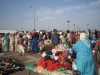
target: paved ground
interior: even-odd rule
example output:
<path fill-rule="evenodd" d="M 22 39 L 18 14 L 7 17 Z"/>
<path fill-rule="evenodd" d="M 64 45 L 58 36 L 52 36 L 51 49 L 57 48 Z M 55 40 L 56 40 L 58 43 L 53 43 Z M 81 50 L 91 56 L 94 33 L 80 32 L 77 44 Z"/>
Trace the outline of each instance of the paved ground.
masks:
<path fill-rule="evenodd" d="M 40 58 L 41 60 L 41 55 L 40 54 L 26 53 L 26 56 L 21 56 L 17 53 L 13 52 L 3 52 L 5 53 L 0 53 L 1 55 L 5 54 L 3 55 L 6 56 L 17 59 L 17 60 L 26 65 L 28 64 L 37 62 Z M 23 71 L 18 71 L 12 74 L 8 74 L 11 75 L 41 75 L 43 74 L 36 73 L 32 71 L 31 72 L 27 70 L 21 70 Z"/>

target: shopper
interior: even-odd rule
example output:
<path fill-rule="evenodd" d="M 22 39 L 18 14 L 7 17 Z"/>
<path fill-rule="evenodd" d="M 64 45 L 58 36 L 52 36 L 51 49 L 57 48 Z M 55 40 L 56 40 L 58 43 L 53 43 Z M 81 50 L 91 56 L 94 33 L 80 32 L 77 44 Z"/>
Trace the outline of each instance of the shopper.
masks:
<path fill-rule="evenodd" d="M 20 57 L 22 54 L 22 52 L 25 57 L 25 52 L 23 44 L 23 37 L 21 33 L 19 36 L 19 38 L 18 42 L 20 50 L 19 51 Z"/>
<path fill-rule="evenodd" d="M 73 45 L 72 49 L 77 53 L 77 58 L 76 56 L 77 61 L 76 64 L 77 62 L 77 68 L 79 72 L 79 75 L 96 75 L 95 72 L 95 67 L 94 60 L 92 52 L 92 45 L 91 41 L 87 39 L 87 37 L 86 33 L 81 33 L 80 35 L 80 39 L 77 43 Z"/>
<path fill-rule="evenodd" d="M 60 39 L 58 34 L 57 33 L 57 29 L 54 29 L 53 32 L 53 36 L 52 34 L 51 39 L 53 47 L 58 46 L 56 45 L 60 44 Z"/>

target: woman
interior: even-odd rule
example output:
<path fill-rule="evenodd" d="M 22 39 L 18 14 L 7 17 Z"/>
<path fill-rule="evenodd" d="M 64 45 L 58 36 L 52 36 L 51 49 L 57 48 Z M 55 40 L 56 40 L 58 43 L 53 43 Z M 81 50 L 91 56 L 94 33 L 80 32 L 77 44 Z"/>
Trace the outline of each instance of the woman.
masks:
<path fill-rule="evenodd" d="M 4 46 L 3 51 L 6 52 L 9 50 L 8 47 L 8 35 L 6 34 L 5 33 L 4 38 L 2 41 L 3 41 L 3 48 Z"/>
<path fill-rule="evenodd" d="M 15 34 L 15 38 L 14 36 L 15 40 L 15 52 L 18 52 L 19 46 L 18 45 L 19 33 L 17 31 Z"/>
<path fill-rule="evenodd" d="M 86 33 L 81 33 L 80 35 L 80 39 L 77 43 L 73 45 L 72 49 L 77 53 L 77 59 L 76 57 L 77 63 L 76 61 L 77 65 L 77 70 L 79 71 L 79 75 L 97 75 L 95 73 L 95 69 L 94 60 L 92 52 L 92 45 L 91 41 L 87 39 L 87 37 Z"/>
<path fill-rule="evenodd" d="M 34 37 L 32 49 L 33 53 L 38 53 L 38 42 L 39 36 L 37 32 L 34 34 Z"/>
<path fill-rule="evenodd" d="M 9 50 L 11 53 L 14 49 L 14 39 L 13 34 L 10 34 L 10 48 Z"/>
<path fill-rule="evenodd" d="M 69 30 L 67 30 L 67 35 L 66 39 L 70 44 L 71 41 L 70 35 L 71 37 L 71 35 Z"/>
<path fill-rule="evenodd" d="M 46 33 L 43 37 L 44 40 L 50 40 L 51 38 L 49 32 L 46 32 Z"/>
<path fill-rule="evenodd" d="M 31 46 L 32 36 L 30 32 L 29 32 L 26 37 L 28 38 L 27 41 L 28 48 L 28 52 L 30 52 L 31 48 Z"/>
<path fill-rule="evenodd" d="M 72 31 L 70 36 L 71 40 L 70 44 L 73 45 L 71 44 L 75 44 L 76 40 L 74 32 Z"/>
<path fill-rule="evenodd" d="M 2 35 L 0 33 L 0 52 L 2 52 Z"/>

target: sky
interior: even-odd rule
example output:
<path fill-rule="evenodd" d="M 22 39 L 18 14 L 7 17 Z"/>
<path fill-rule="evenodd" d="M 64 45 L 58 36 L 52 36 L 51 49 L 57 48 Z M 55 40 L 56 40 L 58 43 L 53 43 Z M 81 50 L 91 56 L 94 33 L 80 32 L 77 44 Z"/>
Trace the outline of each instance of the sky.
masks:
<path fill-rule="evenodd" d="M 87 30 L 88 28 L 93 30 L 95 29 L 100 30 L 100 0 L 0 0 L 0 29 L 15 30 L 26 30 L 30 31 L 34 29 L 34 19 L 35 21 L 35 29 L 38 30 L 45 30 L 50 31 L 54 29 L 61 30 L 68 30 L 68 20 L 70 21 L 69 24 L 69 30 Z M 35 18 L 34 17 L 35 14 Z M 75 23 L 75 27 L 74 25 Z M 34 12 L 35 10 L 35 13 Z"/>

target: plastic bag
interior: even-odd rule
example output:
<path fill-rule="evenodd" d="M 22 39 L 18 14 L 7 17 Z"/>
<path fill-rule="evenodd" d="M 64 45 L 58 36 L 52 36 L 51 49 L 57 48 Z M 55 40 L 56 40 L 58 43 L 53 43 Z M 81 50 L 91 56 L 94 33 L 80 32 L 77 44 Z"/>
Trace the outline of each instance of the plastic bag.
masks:
<path fill-rule="evenodd" d="M 35 67 L 34 64 L 29 64 L 24 68 L 27 70 L 32 70 L 33 71 Z"/>
<path fill-rule="evenodd" d="M 72 63 L 72 68 L 73 70 L 77 70 L 76 60 L 75 59 Z"/>

